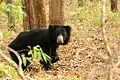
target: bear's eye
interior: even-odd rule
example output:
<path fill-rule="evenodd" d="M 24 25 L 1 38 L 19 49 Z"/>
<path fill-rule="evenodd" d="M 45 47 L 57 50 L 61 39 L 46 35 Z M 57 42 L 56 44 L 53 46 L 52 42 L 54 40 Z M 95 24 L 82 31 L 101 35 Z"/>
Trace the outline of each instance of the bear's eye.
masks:
<path fill-rule="evenodd" d="M 60 32 L 58 32 L 54 33 L 58 36 L 60 35 Z"/>
<path fill-rule="evenodd" d="M 56 36 L 59 36 L 59 33 L 56 33 Z"/>

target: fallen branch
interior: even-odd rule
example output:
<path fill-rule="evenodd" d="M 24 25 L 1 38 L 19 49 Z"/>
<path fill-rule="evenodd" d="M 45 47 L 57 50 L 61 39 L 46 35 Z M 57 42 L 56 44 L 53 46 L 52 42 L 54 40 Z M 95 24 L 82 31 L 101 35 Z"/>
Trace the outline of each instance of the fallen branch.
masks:
<path fill-rule="evenodd" d="M 8 57 L 1 52 L 3 51 L 0 51 L 0 55 L 6 60 L 17 70 L 18 74 L 21 78 L 21 79 L 26 80 L 27 80 L 25 76 L 24 75 L 22 68 L 22 61 L 19 55 L 16 51 L 9 47 L 6 48 L 6 49 L 12 52 L 13 52 L 13 55 L 14 53 L 17 57 L 19 61 L 19 67 L 16 63 L 12 63 L 14 62 Z"/>
<path fill-rule="evenodd" d="M 0 53 L 1 57 L 2 57 L 6 60 L 11 64 L 12 64 L 13 67 L 17 68 L 18 67 L 16 63 L 15 65 L 12 60 L 8 57 L 1 52 L 3 51 L 0 51 Z"/>

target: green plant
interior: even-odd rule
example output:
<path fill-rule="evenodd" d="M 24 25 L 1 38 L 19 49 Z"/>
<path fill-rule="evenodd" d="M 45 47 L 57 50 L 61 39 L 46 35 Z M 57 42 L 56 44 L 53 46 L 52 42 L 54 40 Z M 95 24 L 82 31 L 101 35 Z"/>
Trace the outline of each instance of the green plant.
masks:
<path fill-rule="evenodd" d="M 47 64 L 47 60 L 48 61 L 52 59 L 45 53 L 43 51 L 39 45 L 37 45 L 33 47 L 33 48 L 32 50 L 30 46 L 29 45 L 30 51 L 29 50 L 28 55 L 31 55 L 33 57 L 25 57 L 25 55 L 23 53 L 22 56 L 23 64 L 26 65 L 26 61 L 29 60 L 31 62 L 35 59 L 40 59 L 38 60 L 45 61 Z"/>
<path fill-rule="evenodd" d="M 1 2 L 0 5 L 0 12 L 5 13 L 3 12 L 8 13 L 9 12 L 11 16 L 12 16 L 16 19 L 21 20 L 23 20 L 23 16 L 26 16 L 26 13 L 22 10 L 23 6 L 19 4 L 14 3 L 13 5 L 13 3 L 9 4 L 4 3 L 6 2 Z"/>
<path fill-rule="evenodd" d="M 118 12 L 113 12 L 115 13 L 110 12 L 108 13 L 107 14 L 107 21 L 111 23 L 116 23 L 114 24 L 118 23 L 119 25 L 120 17 L 120 13 Z"/>
<path fill-rule="evenodd" d="M 20 78 L 19 77 L 15 69 L 9 65 L 7 65 L 9 64 L 5 62 L 1 62 L 0 65 L 0 78 L 5 77 L 8 77 L 12 79 L 12 80 L 16 80 Z M 0 80 L 1 80 L 2 79 L 0 79 Z"/>

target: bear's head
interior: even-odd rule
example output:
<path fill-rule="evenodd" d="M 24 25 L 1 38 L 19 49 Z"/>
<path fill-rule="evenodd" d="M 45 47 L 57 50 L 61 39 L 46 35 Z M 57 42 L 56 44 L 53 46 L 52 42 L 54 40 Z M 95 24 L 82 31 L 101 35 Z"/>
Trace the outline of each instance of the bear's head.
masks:
<path fill-rule="evenodd" d="M 50 36 L 52 43 L 55 43 L 61 45 L 66 45 L 68 42 L 70 38 L 71 29 L 70 26 L 66 25 L 68 26 L 60 25 L 49 25 Z"/>

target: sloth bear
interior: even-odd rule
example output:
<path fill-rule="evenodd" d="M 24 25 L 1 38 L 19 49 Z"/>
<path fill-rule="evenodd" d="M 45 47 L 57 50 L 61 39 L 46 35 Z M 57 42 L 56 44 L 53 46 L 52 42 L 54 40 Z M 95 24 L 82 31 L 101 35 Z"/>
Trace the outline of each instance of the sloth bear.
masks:
<path fill-rule="evenodd" d="M 68 26 L 60 25 L 49 25 L 49 28 L 47 29 L 34 29 L 29 31 L 23 32 L 20 33 L 16 38 L 16 39 L 11 42 L 8 46 L 18 52 L 20 55 L 20 57 L 22 53 L 24 53 L 26 57 L 31 57 L 28 54 L 28 53 L 30 49 L 26 46 L 30 46 L 31 48 L 37 45 L 38 45 L 42 48 L 43 52 L 47 54 L 47 55 L 51 57 L 51 61 L 47 62 L 47 63 L 43 61 L 40 60 L 40 62 L 46 70 L 47 69 L 50 67 L 50 63 L 54 63 L 58 61 L 59 60 L 58 53 L 57 55 L 56 51 L 60 44 L 61 45 L 65 45 L 69 42 L 71 30 L 70 26 L 66 25 Z M 19 64 L 19 60 L 17 58 L 15 54 L 9 51 L 10 53 L 10 55 L 13 61 L 14 61 L 18 64 Z M 26 70 L 26 68 L 30 63 L 28 60 L 26 66 L 22 64 L 23 71 L 25 68 Z"/>

